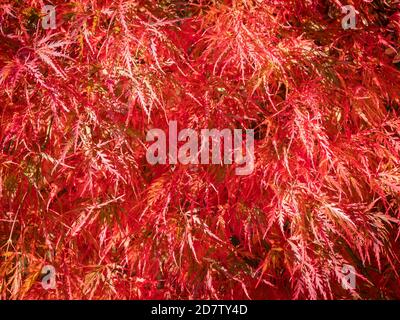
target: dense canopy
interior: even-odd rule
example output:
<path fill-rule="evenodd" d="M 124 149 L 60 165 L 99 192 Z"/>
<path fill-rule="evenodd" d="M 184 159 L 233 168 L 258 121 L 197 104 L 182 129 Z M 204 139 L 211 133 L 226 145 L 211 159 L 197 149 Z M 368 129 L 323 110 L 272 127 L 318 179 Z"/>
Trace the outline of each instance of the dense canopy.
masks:
<path fill-rule="evenodd" d="M 221 0 L 35 1 L 7 0 L 0 5 L 0 299 L 388 299 L 400 298 L 399 222 L 400 214 L 400 38 L 400 1 L 385 0 L 303 0 Z M 236 176 L 235 165 L 202 164 L 150 165 L 146 159 L 146 133 L 153 128 L 167 129 L 169 121 L 177 121 L 179 128 L 255 129 L 255 167 L 251 175 Z M 57 287 L 46 291 L 41 284 L 43 265 L 55 266 Z M 356 28 L 343 28 L 344 5 L 352 5 L 356 11 Z M 356 288 L 344 288 L 342 270 L 345 265 L 355 268 Z M 56 27 L 46 27 L 44 5 L 55 7 Z"/>

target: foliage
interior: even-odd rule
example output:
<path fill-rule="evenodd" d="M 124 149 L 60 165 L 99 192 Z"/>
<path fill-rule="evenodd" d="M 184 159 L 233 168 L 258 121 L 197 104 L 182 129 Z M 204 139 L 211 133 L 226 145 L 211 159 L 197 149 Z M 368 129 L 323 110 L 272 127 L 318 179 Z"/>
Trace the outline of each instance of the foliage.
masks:
<path fill-rule="evenodd" d="M 211 299 L 309 299 L 400 298 L 399 284 L 400 152 L 400 85 L 399 60 L 400 1 L 278 0 L 200 0 L 56 1 L 57 29 L 41 28 L 42 1 L 7 0 L 0 5 L 0 254 L 0 298 L 5 299 Z M 250 176 L 235 176 L 234 166 L 210 165 L 149 165 L 146 161 L 146 132 L 152 128 L 166 128 L 169 120 L 177 120 L 179 128 L 255 128 L 255 170 Z M 50 263 L 57 270 L 57 289 L 45 291 L 40 284 L 40 269 Z M 343 264 L 353 265 L 357 272 L 357 289 L 345 291 L 340 283 Z M 358 10 L 356 30 L 343 30 L 341 6 L 350 3 Z"/>

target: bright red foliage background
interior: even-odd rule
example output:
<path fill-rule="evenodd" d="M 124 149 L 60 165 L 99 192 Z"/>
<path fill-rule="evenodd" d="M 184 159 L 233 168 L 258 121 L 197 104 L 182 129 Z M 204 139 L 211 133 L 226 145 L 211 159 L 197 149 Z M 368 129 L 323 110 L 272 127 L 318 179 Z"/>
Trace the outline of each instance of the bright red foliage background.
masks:
<path fill-rule="evenodd" d="M 399 299 L 400 137 L 400 80 L 399 65 L 400 1 L 278 0 L 148 1 L 8 1 L 0 4 L 0 298 L 5 299 L 209 299 L 369 299 Z M 179 128 L 255 128 L 255 171 L 249 176 L 235 176 L 234 166 L 204 165 L 150 166 L 146 160 L 146 132 L 152 128 L 166 128 L 169 120 L 177 120 Z M 45 291 L 40 284 L 41 268 L 50 263 L 57 271 L 57 289 Z M 357 286 L 355 291 L 342 289 L 340 273 L 344 264 L 353 265 L 357 272 Z M 55 30 L 41 28 L 41 7 L 48 3 L 56 5 L 57 25 Z M 356 30 L 343 30 L 341 5 L 351 4 L 358 10 Z"/>

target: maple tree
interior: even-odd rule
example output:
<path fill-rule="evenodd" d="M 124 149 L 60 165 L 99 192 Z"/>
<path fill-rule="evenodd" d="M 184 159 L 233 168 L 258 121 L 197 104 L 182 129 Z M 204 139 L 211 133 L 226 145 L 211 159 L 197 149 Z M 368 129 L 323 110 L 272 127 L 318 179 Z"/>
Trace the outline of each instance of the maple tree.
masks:
<path fill-rule="evenodd" d="M 9 0 L 0 4 L 0 298 L 5 299 L 211 299 L 400 299 L 399 280 L 400 156 L 399 65 L 400 1 L 369 1 L 219 0 L 209 1 L 137 0 L 119 1 L 95 0 L 63 1 Z M 255 130 L 255 170 L 248 176 L 236 176 L 233 165 L 150 165 L 146 160 L 146 132 L 152 128 L 166 128 L 172 119 L 182 128 L 238 128 Z M 57 289 L 45 291 L 40 284 L 42 266 L 53 265 L 57 273 Z M 57 28 L 41 28 L 41 7 L 47 3 L 56 6 Z M 357 9 L 357 29 L 342 29 L 342 5 L 351 4 Z M 355 266 L 357 288 L 347 291 L 341 284 L 341 271 L 344 264 Z"/>

